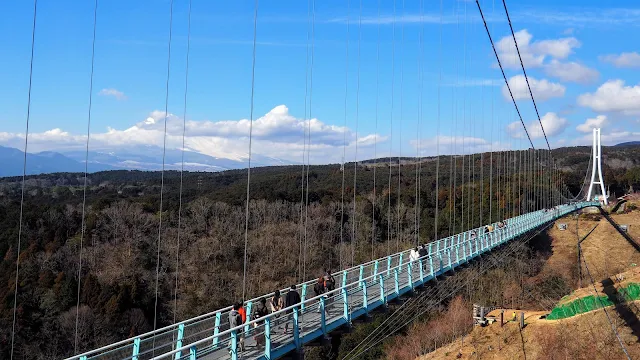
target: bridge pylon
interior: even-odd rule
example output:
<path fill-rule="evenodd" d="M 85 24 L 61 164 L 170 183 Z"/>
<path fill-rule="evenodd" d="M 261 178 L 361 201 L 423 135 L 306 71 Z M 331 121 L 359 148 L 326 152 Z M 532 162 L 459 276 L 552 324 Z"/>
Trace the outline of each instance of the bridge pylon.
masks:
<path fill-rule="evenodd" d="M 594 185 L 599 185 L 601 191 L 602 201 L 605 205 L 608 205 L 608 196 L 605 190 L 604 182 L 602 174 L 601 142 L 601 128 L 594 128 L 593 131 L 592 159 L 592 170 L 591 181 L 589 187 L 587 196 L 587 200 L 590 201 L 595 197 Z M 598 179 L 596 182 L 596 173 L 597 172 Z"/>

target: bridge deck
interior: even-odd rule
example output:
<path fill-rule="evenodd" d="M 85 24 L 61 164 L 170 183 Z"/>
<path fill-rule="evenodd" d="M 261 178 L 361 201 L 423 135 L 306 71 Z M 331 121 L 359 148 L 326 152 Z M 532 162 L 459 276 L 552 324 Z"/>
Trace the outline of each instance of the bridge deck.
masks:
<path fill-rule="evenodd" d="M 485 234 L 484 227 L 472 230 L 430 243 L 427 255 L 415 261 L 410 261 L 408 250 L 347 269 L 333 275 L 342 283 L 334 291 L 319 297 L 309 297 L 306 292 L 313 287 L 316 279 L 300 284 L 297 288 L 303 298 L 300 305 L 275 312 L 258 321 L 247 319 L 245 326 L 229 329 L 228 318 L 230 307 L 202 315 L 192 319 L 76 356 L 69 359 L 131 359 L 135 360 L 168 358 L 181 359 L 274 359 L 326 335 L 332 331 L 406 293 L 430 280 L 467 262 L 483 253 L 538 227 L 578 209 L 591 206 L 598 206 L 598 202 L 580 202 L 556 207 L 553 211 L 536 211 L 508 219 L 506 227 Z M 252 299 L 245 304 L 248 315 L 257 299 Z M 241 338 L 244 338 L 244 352 L 240 348 Z"/>

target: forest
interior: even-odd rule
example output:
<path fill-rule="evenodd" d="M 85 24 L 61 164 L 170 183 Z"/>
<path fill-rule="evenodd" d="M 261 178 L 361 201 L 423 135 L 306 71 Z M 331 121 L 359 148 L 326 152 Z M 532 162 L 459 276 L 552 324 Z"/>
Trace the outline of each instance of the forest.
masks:
<path fill-rule="evenodd" d="M 178 321 L 242 300 L 247 192 L 247 169 L 215 173 L 112 171 L 88 174 L 85 199 L 84 173 L 62 173 L 27 176 L 23 186 L 22 177 L 0 178 L 0 358 L 9 358 L 15 302 L 16 325 L 14 359 L 42 359 L 61 358 L 139 334 Z M 457 156 L 380 159 L 345 164 L 254 168 L 251 172 L 247 243 L 247 293 L 250 297 L 318 276 L 322 269 L 346 267 L 469 228 L 547 206 L 584 191 L 583 185 L 590 158 L 590 147 L 574 147 L 543 151 L 521 150 Z M 640 146 L 604 148 L 604 177 L 610 192 L 619 196 L 640 186 Z M 76 329 L 76 312 L 80 318 Z"/>

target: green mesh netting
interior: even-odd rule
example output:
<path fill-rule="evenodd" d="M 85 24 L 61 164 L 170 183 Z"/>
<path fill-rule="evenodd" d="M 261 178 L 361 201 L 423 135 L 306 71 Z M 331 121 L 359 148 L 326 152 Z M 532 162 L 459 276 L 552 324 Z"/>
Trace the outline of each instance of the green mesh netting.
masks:
<path fill-rule="evenodd" d="M 546 318 L 550 320 L 556 320 L 571 317 L 583 313 L 599 309 L 603 306 L 611 306 L 615 304 L 606 296 L 599 296 L 589 295 L 565 304 L 556 306 Z M 640 300 L 640 284 L 632 283 L 625 287 L 617 289 L 618 292 L 623 295 L 627 301 Z"/>

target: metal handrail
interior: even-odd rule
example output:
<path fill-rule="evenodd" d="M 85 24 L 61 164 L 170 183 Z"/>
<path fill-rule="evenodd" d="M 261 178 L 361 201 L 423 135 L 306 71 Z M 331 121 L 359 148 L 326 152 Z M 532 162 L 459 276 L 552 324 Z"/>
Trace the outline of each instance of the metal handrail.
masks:
<path fill-rule="evenodd" d="M 74 356 L 68 359 L 86 359 L 90 355 L 97 355 L 105 350 L 118 350 L 113 349 L 121 345 L 132 345 L 137 339 L 147 339 L 154 335 L 165 333 L 170 330 L 175 330 L 181 325 L 187 325 L 208 318 L 227 311 L 232 307 L 227 307 L 206 314 L 200 315 L 176 324 L 171 325 L 143 334 Z M 393 271 L 417 260 L 409 260 L 403 263 L 399 263 L 392 268 L 383 270 L 379 273 L 373 274 L 337 288 L 329 293 L 335 295 L 349 288 L 375 277 L 380 276 L 388 279 L 390 275 L 388 276 L 381 275 L 388 272 Z M 174 351 L 160 355 L 161 357 L 165 355 L 177 353 L 181 349 L 184 351 L 191 347 L 216 338 L 221 338 L 235 330 L 249 326 L 259 321 L 264 321 L 265 317 L 257 320 L 252 320 L 242 324 L 235 328 L 221 332 L 197 341 Z M 384 257 L 351 267 L 347 269 L 334 273 L 336 276 L 354 271 L 358 271 L 364 266 L 370 265 L 380 261 L 399 256 L 409 251 L 409 249 Z M 300 307 L 304 304 L 311 303 L 322 297 L 326 297 L 326 294 L 303 300 L 300 304 L 291 306 L 273 313 L 267 317 L 271 318 L 283 313 L 294 308 Z M 443 247 L 418 259 L 417 261 L 424 260 L 440 255 L 441 253 L 449 250 L 454 246 L 459 246 L 460 243 L 456 244 L 450 243 L 449 246 Z M 541 210 L 520 215 L 508 220 L 517 221 L 526 216 L 530 217 L 535 214 L 546 214 Z M 440 243 L 450 238 L 452 239 L 460 235 L 476 231 L 484 227 L 484 226 L 452 236 L 437 240 L 436 242 Z M 247 301 L 247 303 L 266 297 L 272 296 L 273 292 Z M 574 208 L 571 210 L 567 208 L 568 212 L 581 207 L 573 204 L 571 205 L 562 205 Z M 315 279 L 313 279 L 297 285 L 302 286 L 315 282 Z M 477 239 L 466 238 L 463 244 L 472 242 Z M 558 216 L 554 214 L 564 212 L 562 211 L 555 212 L 551 218 Z M 487 233 L 479 233 L 478 237 L 485 235 Z M 590 202 L 582 204 L 589 206 Z M 497 232 L 504 229 L 496 229 Z"/>

